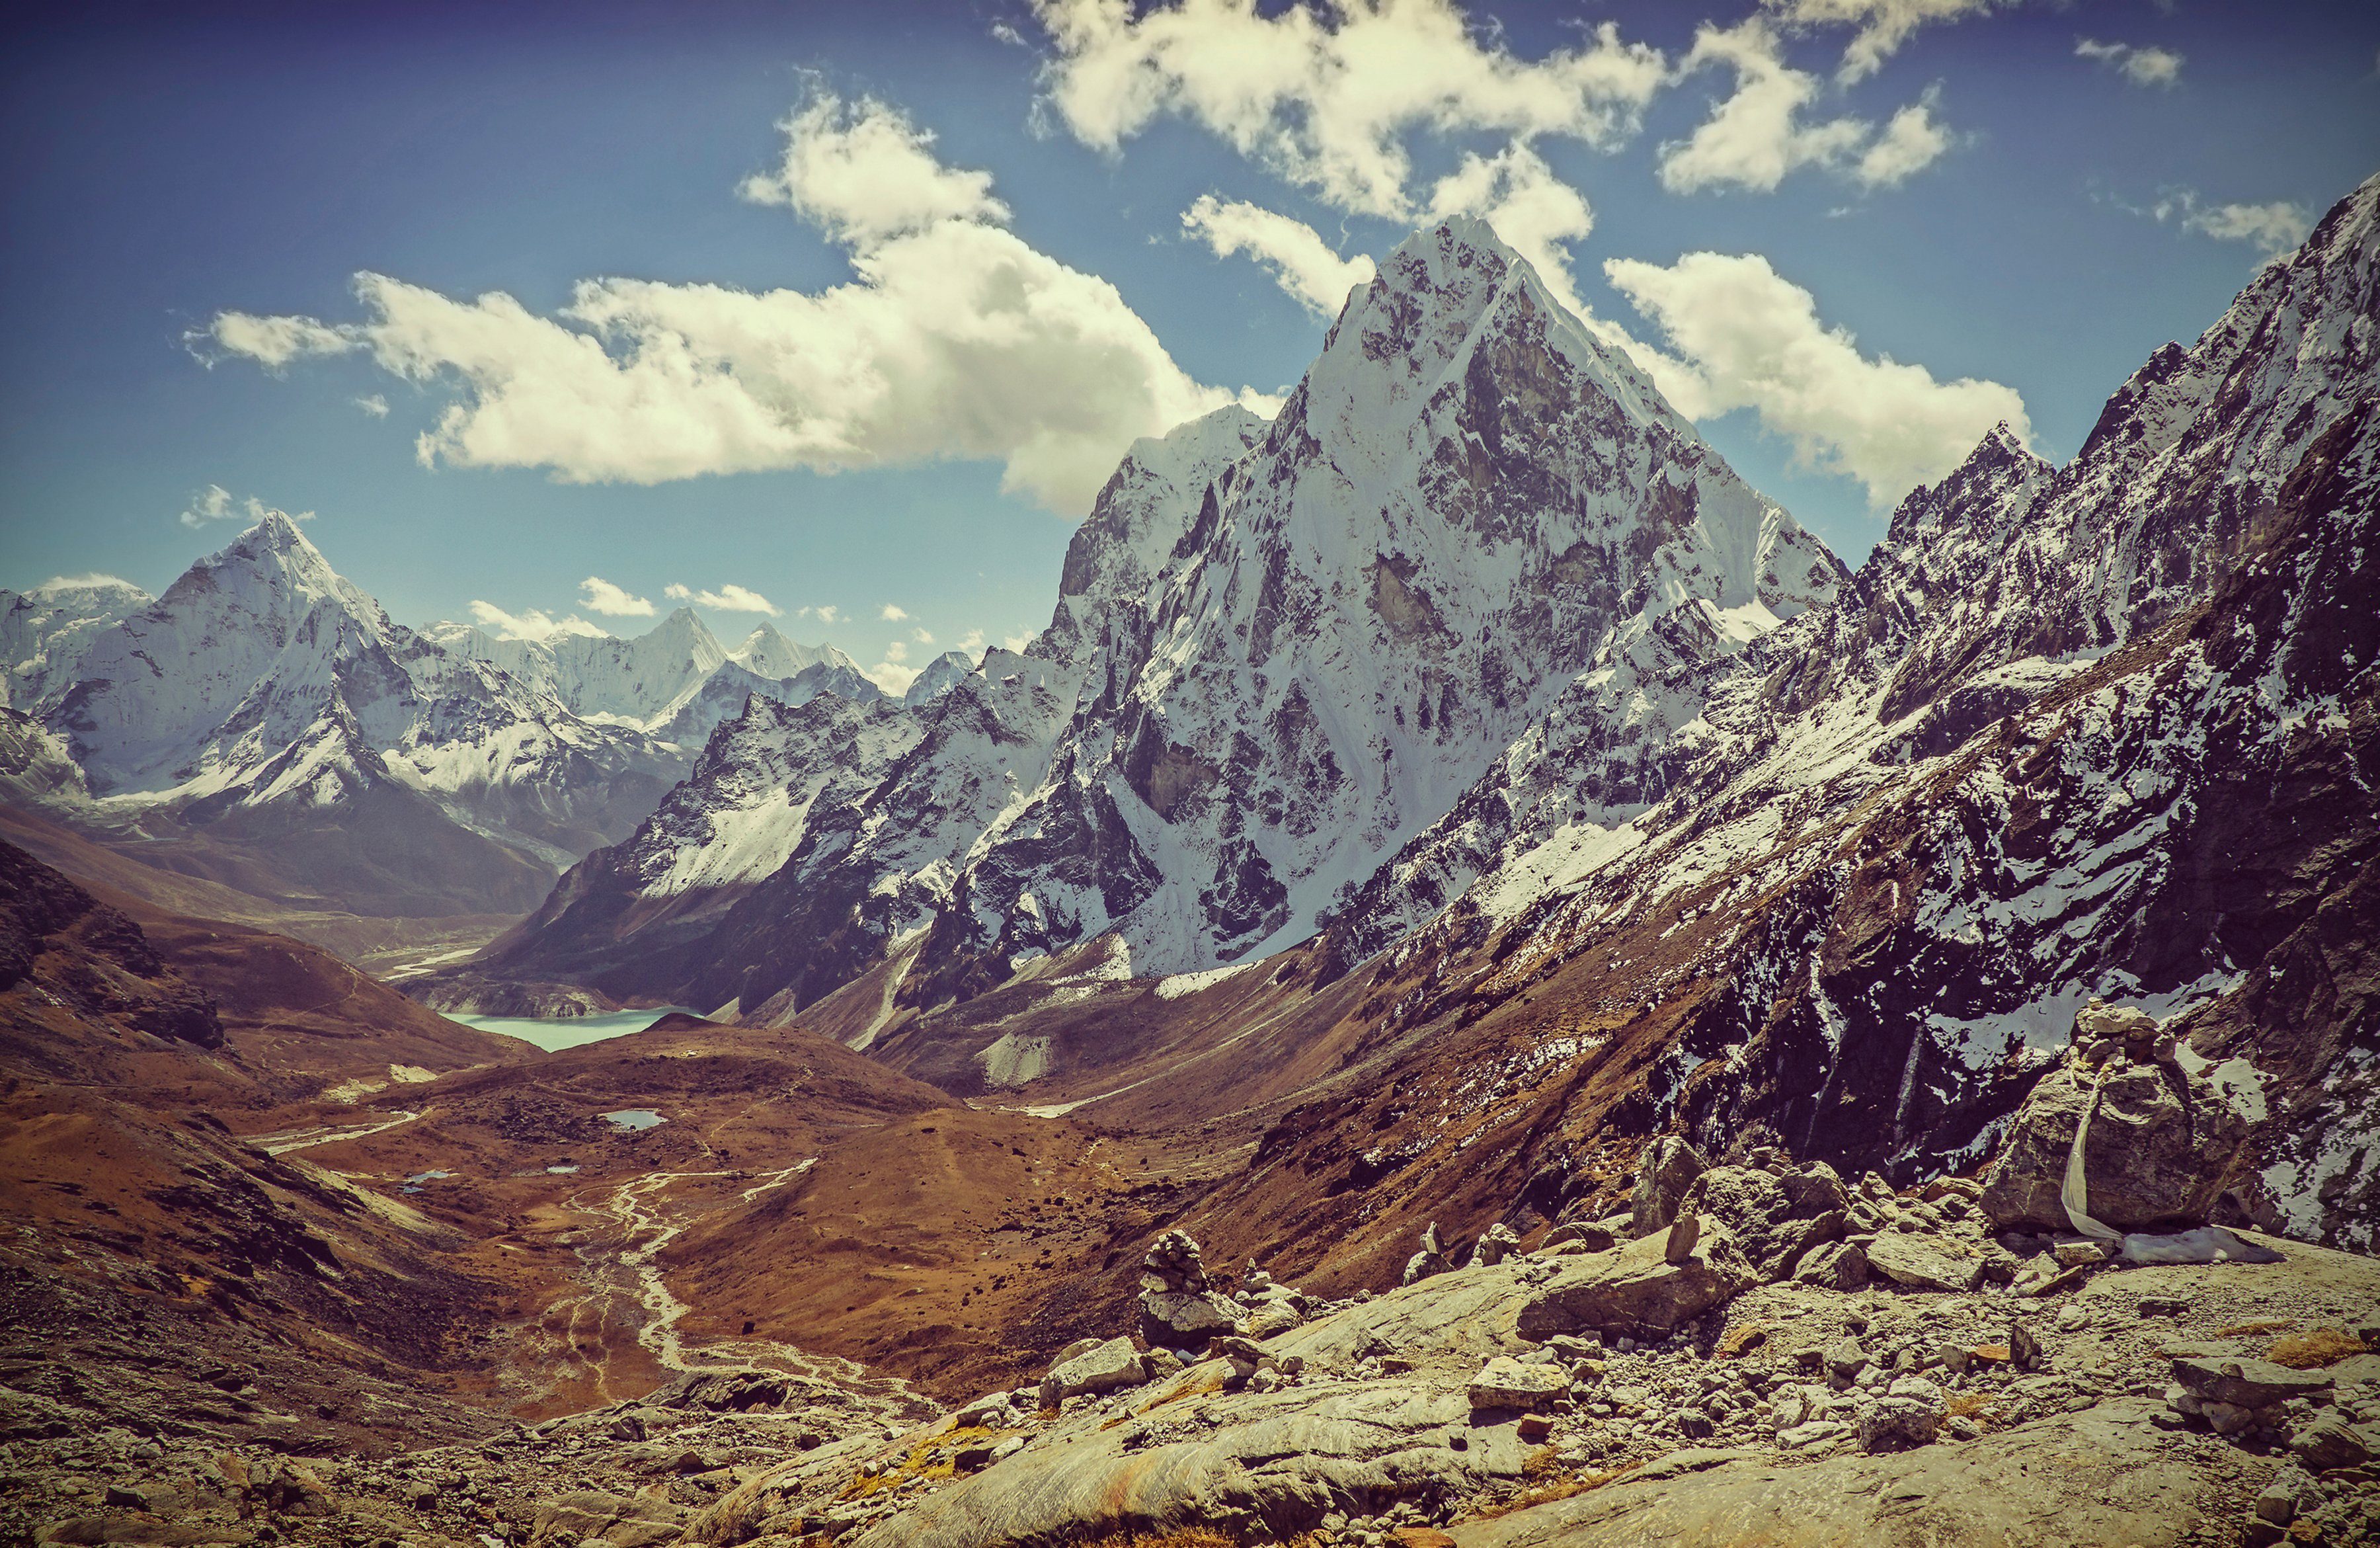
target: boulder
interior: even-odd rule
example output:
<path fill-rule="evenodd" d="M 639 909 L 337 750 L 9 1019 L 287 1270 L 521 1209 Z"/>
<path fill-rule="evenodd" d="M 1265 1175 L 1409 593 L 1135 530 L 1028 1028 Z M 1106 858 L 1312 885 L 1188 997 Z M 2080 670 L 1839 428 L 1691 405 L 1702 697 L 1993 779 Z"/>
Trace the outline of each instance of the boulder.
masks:
<path fill-rule="evenodd" d="M 1704 1172 L 1691 1183 L 1678 1206 L 1679 1213 L 1696 1212 L 1715 1215 L 1725 1224 L 1754 1267 L 1766 1281 L 1784 1278 L 1791 1265 L 1815 1244 L 1842 1234 L 1849 1192 L 1831 1167 L 1819 1164 L 1781 1174 L 1742 1166 L 1722 1165 Z"/>
<path fill-rule="evenodd" d="M 1567 1369 L 1556 1363 L 1525 1363 L 1500 1355 L 1488 1360 L 1468 1383 L 1468 1398 L 1473 1409 L 1533 1409 L 1548 1403 L 1569 1392 L 1572 1380 Z"/>
<path fill-rule="evenodd" d="M 1862 1403 L 1855 1417 L 1862 1449 L 1871 1453 L 1898 1450 L 1932 1443 L 1948 1410 L 1947 1397 L 1942 1389 L 1930 1381 L 1913 1375 L 1896 1378 L 1886 1391 Z"/>
<path fill-rule="evenodd" d="M 1259 1340 L 1272 1337 L 1298 1326 L 1304 1321 L 1295 1298 L 1282 1295 L 1267 1295 L 1257 1298 L 1247 1308 L 1243 1330 L 1248 1337 Z"/>
<path fill-rule="evenodd" d="M 1847 1241 L 1823 1242 L 1806 1251 L 1792 1266 L 1791 1277 L 1795 1282 L 1824 1289 L 1855 1292 L 1865 1287 L 1869 1275 L 1864 1249 Z"/>
<path fill-rule="evenodd" d="M 1149 1345 L 1179 1349 L 1202 1348 L 1214 1335 L 1237 1332 L 1240 1325 L 1240 1308 L 1213 1291 L 1184 1292 L 1148 1291 L 1141 1295 L 1139 1330 L 1142 1339 Z"/>
<path fill-rule="evenodd" d="M 1889 1231 L 1876 1236 L 1864 1249 L 1867 1269 L 1910 1289 L 1953 1292 L 1974 1289 L 1985 1274 L 1985 1259 L 1979 1246 L 1959 1238 Z"/>
<path fill-rule="evenodd" d="M 2380 1454 L 2380 1435 L 2370 1426 L 2357 1426 L 2335 1414 L 2321 1414 L 2292 1428 L 2289 1442 L 2289 1449 L 2308 1468 L 2316 1472 L 2360 1467 Z"/>
<path fill-rule="evenodd" d="M 2109 1062 L 2083 1152 L 2088 1213 L 2120 1232 L 2191 1227 L 2207 1223 L 2227 1184 L 2228 1169 L 2247 1138 L 2248 1125 L 2212 1082 L 2172 1063 L 2139 1060 L 2125 1054 Z M 2101 1072 L 2071 1061 L 2041 1079 L 2015 1115 L 1977 1202 L 1994 1228 L 2062 1232 L 2072 1228 L 2060 1201 L 2069 1152 Z"/>
<path fill-rule="evenodd" d="M 1409 1259 L 1402 1272 L 1400 1285 L 1412 1285 L 1423 1279 L 1451 1271 L 1455 1265 L 1442 1245 L 1438 1225 L 1433 1221 L 1424 1231 L 1418 1250 Z"/>
<path fill-rule="evenodd" d="M 1051 1367 L 1041 1386 L 1043 1407 L 1055 1407 L 1050 1397 L 1054 1387 L 1057 1400 L 1137 1384 L 1145 1378 L 1141 1357 L 1130 1339 L 1119 1337 L 1106 1340 Z"/>
<path fill-rule="evenodd" d="M 2335 1380 L 2327 1373 L 2297 1370 L 2257 1359 L 2180 1355 L 2172 1359 L 2172 1377 L 2203 1403 L 2219 1403 L 2247 1409 L 2257 1409 L 2332 1388 Z"/>
<path fill-rule="evenodd" d="M 1475 1246 L 1467 1265 L 1472 1267 L 1491 1266 L 1501 1262 L 1519 1249 L 1519 1237 L 1510 1225 L 1500 1222 L 1489 1226 Z"/>
<path fill-rule="evenodd" d="M 1688 1188 L 1708 1168 L 1703 1154 L 1681 1137 L 1667 1135 L 1655 1138 L 1640 1154 L 1631 1203 L 1632 1226 L 1639 1238 L 1667 1227 L 1676 1217 Z"/>
<path fill-rule="evenodd" d="M 1759 1280 L 1721 1222 L 1706 1220 L 1691 1253 L 1681 1263 L 1668 1261 L 1666 1231 L 1609 1250 L 1560 1260 L 1561 1266 L 1540 1286 L 1518 1314 L 1518 1331 L 1525 1337 L 1539 1341 L 1551 1335 L 1585 1329 L 1609 1335 L 1658 1339 L 1755 1285 Z"/>
<path fill-rule="evenodd" d="M 616 1548 L 649 1548 L 677 1541 L 683 1532 L 690 1514 L 667 1501 L 646 1494 L 628 1496 L 590 1490 L 560 1494 L 539 1505 L 532 1523 L 528 1542 L 541 1548 L 544 1544 L 575 1542 L 596 1537 Z"/>

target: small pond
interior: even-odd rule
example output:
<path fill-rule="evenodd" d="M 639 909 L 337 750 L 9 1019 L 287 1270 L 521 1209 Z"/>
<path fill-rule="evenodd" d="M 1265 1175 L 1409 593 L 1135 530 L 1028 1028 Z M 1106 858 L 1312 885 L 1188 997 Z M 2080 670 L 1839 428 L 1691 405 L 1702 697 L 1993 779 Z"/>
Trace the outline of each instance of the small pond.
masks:
<path fill-rule="evenodd" d="M 649 1129 L 667 1121 L 658 1112 L 648 1109 L 623 1109 L 599 1115 L 620 1129 L 632 1131 Z"/>

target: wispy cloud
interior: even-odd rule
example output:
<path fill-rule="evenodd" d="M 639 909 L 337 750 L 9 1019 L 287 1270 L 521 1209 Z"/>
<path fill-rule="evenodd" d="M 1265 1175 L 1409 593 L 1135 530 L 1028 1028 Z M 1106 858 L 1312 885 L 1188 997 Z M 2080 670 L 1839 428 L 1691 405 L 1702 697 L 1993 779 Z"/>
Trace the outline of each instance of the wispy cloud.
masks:
<path fill-rule="evenodd" d="M 222 486 L 211 483 L 193 495 L 177 518 L 181 525 L 195 530 L 224 520 L 260 521 L 269 515 L 278 515 L 295 522 L 312 521 L 316 514 L 311 510 L 291 513 L 268 506 L 255 496 L 236 496 Z"/>
<path fill-rule="evenodd" d="M 516 614 L 482 600 L 473 600 L 468 605 L 475 623 L 499 640 L 541 642 L 567 635 L 599 637 L 606 633 L 601 628 L 574 615 L 557 618 L 540 609 L 526 609 Z"/>
<path fill-rule="evenodd" d="M 2144 212 L 2157 221 L 2219 240 L 2246 242 L 2267 259 L 2292 250 L 2303 242 L 2314 224 L 2312 213 L 2295 201 L 2208 203 L 2195 189 L 2180 188 L 2167 190 Z"/>
<path fill-rule="evenodd" d="M 764 596 L 737 583 L 727 583 L 716 590 L 695 590 L 678 582 L 664 587 L 664 594 L 668 599 L 715 611 L 759 614 L 772 617 L 780 616 L 780 610 Z"/>
<path fill-rule="evenodd" d="M 2133 45 L 2119 42 L 2104 42 L 2082 37 L 2077 41 L 2075 55 L 2112 67 L 2132 84 L 2144 87 L 2170 88 L 2178 84 L 2185 59 L 2181 54 L 2154 45 Z"/>
<path fill-rule="evenodd" d="M 895 604 L 887 603 L 881 606 L 879 616 L 880 620 L 895 622 L 906 620 L 910 616 L 905 609 Z"/>
<path fill-rule="evenodd" d="M 389 415 L 390 406 L 382 395 L 373 394 L 358 396 L 353 401 L 355 406 L 372 418 L 384 420 Z"/>
<path fill-rule="evenodd" d="M 657 609 L 649 599 L 632 594 L 624 588 L 599 577 L 589 576 L 580 582 L 581 604 L 593 612 L 609 616 L 652 616 Z"/>
<path fill-rule="evenodd" d="M 1789 175 L 1806 166 L 1837 169 L 1865 189 L 1895 187 L 1939 158 L 1953 144 L 1952 137 L 1934 118 L 1939 93 L 1931 90 L 1918 102 L 1900 108 L 1880 132 L 1869 120 L 1852 116 L 1810 119 L 1803 116 L 1822 97 L 1819 79 L 1786 62 L 1779 34 L 1765 17 L 1756 15 L 1727 29 L 1705 22 L 1681 66 L 1682 75 L 1718 67 L 1733 71 L 1734 91 L 1714 104 L 1710 116 L 1686 138 L 1661 145 L 1658 174 L 1665 188 L 1682 193 L 1730 188 L 1757 191 L 1773 191 Z"/>
<path fill-rule="evenodd" d="M 1204 194 L 1181 217 L 1184 230 L 1205 243 L 1218 258 L 1245 252 L 1271 274 L 1280 288 L 1320 319 L 1330 319 L 1341 310 L 1352 286 L 1373 279 L 1376 266 L 1367 255 L 1342 260 L 1314 228 L 1290 216 L 1245 201 L 1227 201 Z"/>
<path fill-rule="evenodd" d="M 1601 23 L 1579 44 L 1531 60 L 1516 55 L 1451 0 L 1278 6 L 1268 16 L 1252 6 L 1190 0 L 1133 7 L 1105 0 L 1034 0 L 1055 51 L 1043 81 L 1057 119 L 1082 142 L 1112 153 L 1163 115 L 1184 116 L 1337 209 L 1406 222 L 1418 213 L 1407 137 L 1424 131 L 1445 136 L 1501 135 L 1513 144 L 1553 136 L 1609 149 L 1632 137 L 1669 73 L 1659 50 L 1622 41 L 1614 23 Z"/>

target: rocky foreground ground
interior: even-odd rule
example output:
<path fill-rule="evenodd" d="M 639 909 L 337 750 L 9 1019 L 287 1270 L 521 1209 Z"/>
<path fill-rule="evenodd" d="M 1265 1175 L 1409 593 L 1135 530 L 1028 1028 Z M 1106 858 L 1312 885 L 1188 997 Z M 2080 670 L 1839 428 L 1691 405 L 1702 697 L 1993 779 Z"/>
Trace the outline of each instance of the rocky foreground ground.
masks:
<path fill-rule="evenodd" d="M 1239 1542 L 1491 1545 L 1726 1542 L 1829 1544 L 2361 1542 L 2380 1530 L 2380 1354 L 2373 1351 L 2380 1262 L 2247 1236 L 2280 1261 L 2128 1267 L 2070 1243 L 1994 1241 L 1965 1184 L 1895 1197 L 1876 1183 L 1845 1190 L 1846 1236 L 1800 1251 L 1793 1274 L 1763 1275 L 1755 1255 L 1817 1215 L 1763 1214 L 1739 1202 L 1779 1174 L 1721 1167 L 1704 1175 L 1694 1201 L 1737 1201 L 1622 1243 L 1629 1222 L 1572 1228 L 1537 1250 L 1500 1255 L 1492 1235 L 1472 1262 L 1374 1297 L 1323 1307 L 1252 1274 L 1226 1298 L 1178 1237 L 1155 1249 L 1140 1333 L 1071 1353 L 1041 1385 L 992 1395 L 922 1423 L 832 1389 L 760 1374 L 686 1379 L 644 1401 L 378 1461 L 290 1456 L 255 1444 L 224 1450 L 194 1421 L 96 1428 L 68 1405 L 13 1405 L 0 1469 L 10 1536 L 48 1543 L 243 1543 L 573 1548 L 841 1541 L 874 1548 L 1165 1537 L 1200 1529 Z M 1241 1334 L 1215 1330 L 1187 1364 L 1165 1342 L 1201 1313 L 1182 1304 L 1234 1309 Z"/>

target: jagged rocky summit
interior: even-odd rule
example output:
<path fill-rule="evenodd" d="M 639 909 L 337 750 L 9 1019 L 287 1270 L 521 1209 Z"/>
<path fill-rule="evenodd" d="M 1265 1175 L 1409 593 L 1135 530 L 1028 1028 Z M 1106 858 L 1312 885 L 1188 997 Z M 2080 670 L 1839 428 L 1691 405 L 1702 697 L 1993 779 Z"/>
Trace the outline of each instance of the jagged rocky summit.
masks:
<path fill-rule="evenodd" d="M 1636 811 L 1668 779 L 1669 741 L 1695 720 L 1718 667 L 1784 619 L 1835 598 L 1844 575 L 1826 548 L 1735 476 L 1629 362 L 1591 338 L 1485 225 L 1459 219 L 1413 238 L 1354 295 L 1306 376 L 1271 423 L 1230 408 L 1133 448 L 1070 547 L 1051 626 L 1024 653 L 995 652 L 941 701 L 921 736 L 848 811 L 792 818 L 718 885 L 753 889 L 723 916 L 710 943 L 650 955 L 570 913 L 619 919 L 653 894 L 644 878 L 683 873 L 688 836 L 722 852 L 746 848 L 735 769 L 713 763 L 689 795 L 722 816 L 716 839 L 677 823 L 647 826 L 608 890 L 589 877 L 509 961 L 516 969 L 696 1003 L 799 1008 L 893 953 L 916 953 L 907 994 L 928 1004 L 1000 982 L 1018 962 L 1113 932 L 1137 973 L 1203 968 L 1293 945 L 1453 801 L 1532 720 L 1584 682 L 1601 759 L 1585 786 L 1615 811 Z"/>

